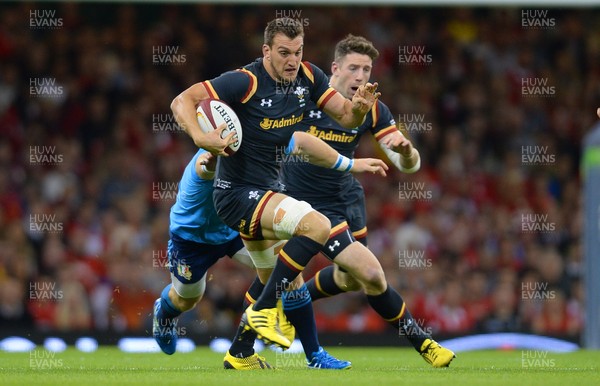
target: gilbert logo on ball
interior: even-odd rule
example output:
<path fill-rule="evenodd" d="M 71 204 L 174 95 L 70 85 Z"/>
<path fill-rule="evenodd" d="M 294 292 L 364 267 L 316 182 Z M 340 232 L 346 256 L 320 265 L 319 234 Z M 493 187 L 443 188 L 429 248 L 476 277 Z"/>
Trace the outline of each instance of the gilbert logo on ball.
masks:
<path fill-rule="evenodd" d="M 207 133 L 212 131 L 224 123 L 228 126 L 221 132 L 221 138 L 227 137 L 231 131 L 235 132 L 234 136 L 235 142 L 225 149 L 226 154 L 232 155 L 239 150 L 242 140 L 242 128 L 238 117 L 231 107 L 221 100 L 213 99 L 207 99 L 200 102 L 197 108 L 197 116 L 198 122 L 203 132 Z"/>

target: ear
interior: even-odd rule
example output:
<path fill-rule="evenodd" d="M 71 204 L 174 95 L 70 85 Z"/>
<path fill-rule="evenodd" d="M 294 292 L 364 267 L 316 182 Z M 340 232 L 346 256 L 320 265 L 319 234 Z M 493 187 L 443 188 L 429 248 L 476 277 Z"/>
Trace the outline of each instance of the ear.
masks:
<path fill-rule="evenodd" d="M 263 44 L 262 48 L 263 58 L 269 61 L 271 60 L 270 54 L 271 56 L 271 51 L 270 47 L 267 44 Z"/>
<path fill-rule="evenodd" d="M 335 62 L 332 62 L 331 67 L 331 73 L 334 74 L 340 69 L 340 68 L 337 62 L 333 61 Z"/>

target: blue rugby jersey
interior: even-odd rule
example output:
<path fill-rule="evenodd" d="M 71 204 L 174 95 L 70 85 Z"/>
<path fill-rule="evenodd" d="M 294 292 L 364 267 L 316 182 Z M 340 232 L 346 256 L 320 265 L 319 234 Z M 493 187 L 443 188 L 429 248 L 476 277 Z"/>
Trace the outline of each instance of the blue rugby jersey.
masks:
<path fill-rule="evenodd" d="M 233 230 L 223 223 L 217 214 L 214 205 L 212 195 L 214 189 L 212 185 L 213 181 L 200 178 L 196 173 L 195 166 L 198 156 L 206 152 L 204 149 L 199 149 L 185 169 L 179 184 L 176 200 L 170 211 L 170 231 L 183 239 L 200 243 L 213 245 L 226 243 L 238 236 L 238 232 Z"/>

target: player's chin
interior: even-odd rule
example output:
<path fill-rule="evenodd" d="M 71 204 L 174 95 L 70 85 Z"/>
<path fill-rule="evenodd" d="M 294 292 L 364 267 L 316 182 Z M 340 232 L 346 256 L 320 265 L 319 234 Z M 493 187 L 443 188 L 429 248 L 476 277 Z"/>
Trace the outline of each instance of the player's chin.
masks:
<path fill-rule="evenodd" d="M 292 71 L 284 70 L 281 76 L 282 80 L 287 81 L 287 82 L 296 80 L 298 73 L 297 69 Z"/>

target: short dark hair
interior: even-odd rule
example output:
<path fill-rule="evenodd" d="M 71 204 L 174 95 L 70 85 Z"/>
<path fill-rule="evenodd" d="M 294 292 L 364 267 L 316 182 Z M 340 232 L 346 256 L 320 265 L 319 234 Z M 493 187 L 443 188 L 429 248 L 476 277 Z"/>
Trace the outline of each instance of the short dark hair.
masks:
<path fill-rule="evenodd" d="M 379 55 L 378 50 L 373 46 L 372 42 L 361 36 L 355 36 L 349 33 L 345 38 L 338 42 L 335 48 L 335 54 L 334 61 L 338 62 L 345 56 L 351 53 L 356 53 L 360 54 L 367 55 L 374 61 Z"/>
<path fill-rule="evenodd" d="M 304 36 L 304 32 L 303 25 L 298 20 L 287 17 L 279 18 L 270 21 L 267 25 L 264 32 L 264 43 L 270 47 L 272 46 L 275 35 L 279 33 L 282 33 L 289 38 L 293 39 L 299 36 Z"/>

